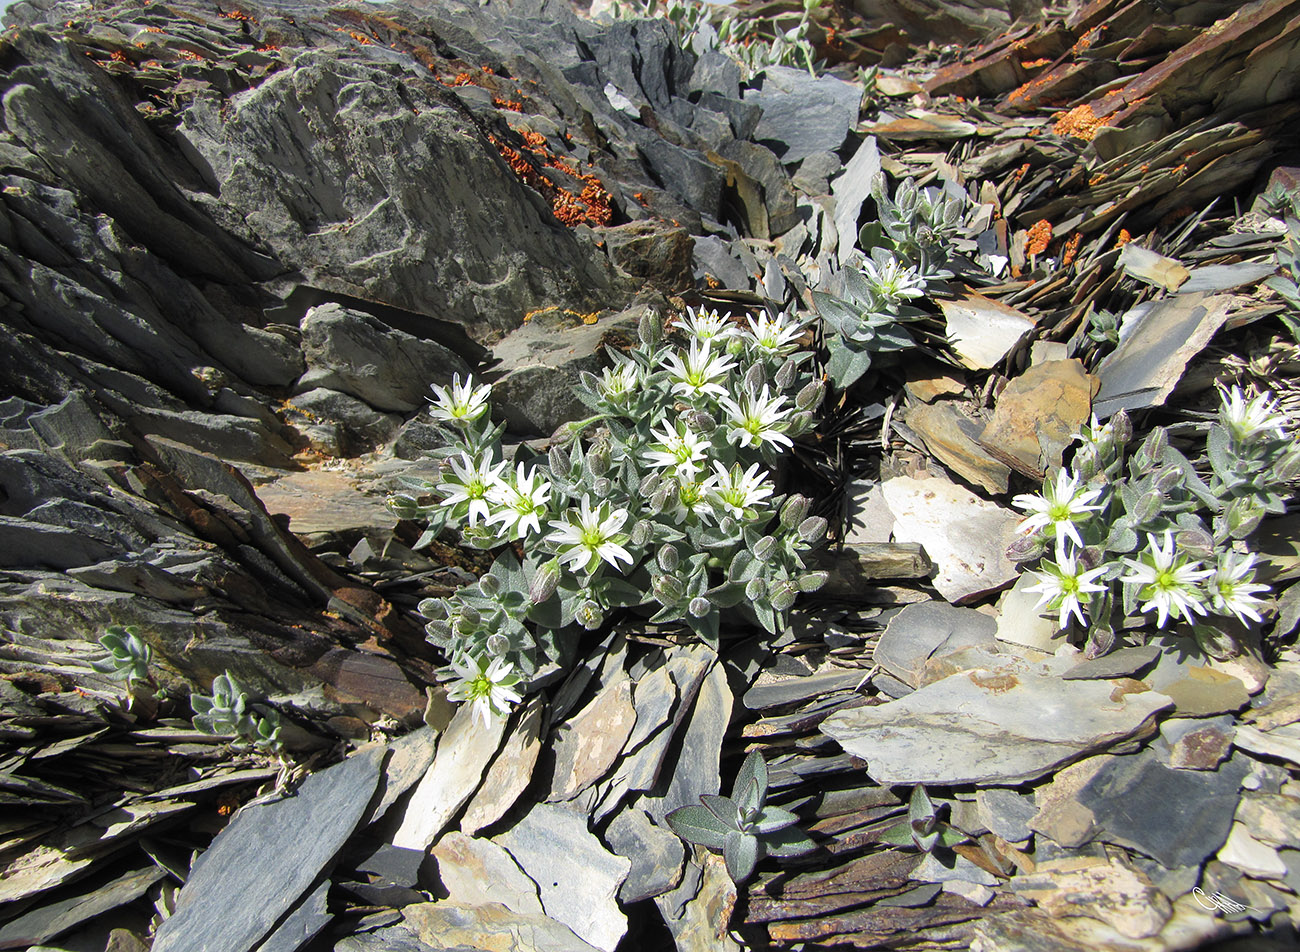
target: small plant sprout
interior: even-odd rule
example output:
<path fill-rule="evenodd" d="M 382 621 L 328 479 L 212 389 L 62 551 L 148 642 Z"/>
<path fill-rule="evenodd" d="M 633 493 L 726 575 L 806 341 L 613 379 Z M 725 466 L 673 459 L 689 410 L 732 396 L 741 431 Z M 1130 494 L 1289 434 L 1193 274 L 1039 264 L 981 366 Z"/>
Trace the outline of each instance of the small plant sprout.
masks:
<path fill-rule="evenodd" d="M 805 834 L 794 827 L 799 818 L 788 810 L 765 805 L 768 783 L 767 768 L 761 753 L 751 750 L 740 768 L 731 797 L 706 794 L 701 796 L 701 804 L 682 807 L 671 812 L 665 818 L 670 828 L 685 841 L 722 851 L 728 874 L 739 885 L 750 878 L 759 860 L 765 856 L 788 857 L 801 855 L 815 849 L 817 845 Z"/>
<path fill-rule="evenodd" d="M 1148 536 L 1148 547 L 1137 560 L 1124 559 L 1133 573 L 1122 577 L 1121 582 L 1135 587 L 1142 612 L 1157 611 L 1157 628 L 1163 628 L 1170 617 L 1193 622 L 1193 615 L 1206 615 L 1206 595 L 1199 584 L 1214 574 L 1214 570 L 1206 569 L 1177 551 L 1172 532 L 1166 532 L 1163 546 L 1152 536 Z"/>
<path fill-rule="evenodd" d="M 485 664 L 483 659 L 473 657 L 461 660 L 453 660 L 451 667 L 451 680 L 447 695 L 449 700 L 460 702 L 468 701 L 473 705 L 473 714 L 480 718 L 485 728 L 489 727 L 493 718 L 506 716 L 512 705 L 521 701 L 521 695 L 514 690 L 520 679 L 513 671 L 513 666 L 500 657 L 495 658 Z"/>
<path fill-rule="evenodd" d="M 1080 548 L 1084 545 L 1075 523 L 1086 521 L 1091 513 L 1102 510 L 1104 505 L 1093 502 L 1101 496 L 1101 489 L 1085 490 L 1066 468 L 1058 471 L 1056 483 L 1046 482 L 1042 494 L 1019 494 L 1012 499 L 1013 505 L 1030 514 L 1021 524 L 1020 531 L 1027 535 L 1043 530 L 1058 540 L 1068 539 Z"/>
<path fill-rule="evenodd" d="M 1025 591 L 1041 593 L 1035 609 L 1046 607 L 1053 611 L 1059 611 L 1059 628 L 1067 628 L 1071 614 L 1077 618 L 1081 626 L 1086 624 L 1081 596 L 1086 597 L 1107 591 L 1106 585 L 1097 584 L 1095 580 L 1109 571 L 1106 566 L 1084 571 L 1077 565 L 1075 555 L 1065 552 L 1059 552 L 1057 561 L 1043 560 L 1041 570 L 1033 573 L 1039 580 L 1038 584 L 1028 587 Z"/>
<path fill-rule="evenodd" d="M 227 671 L 213 680 L 211 696 L 197 694 L 191 695 L 191 705 L 194 712 L 193 725 L 200 732 L 216 736 L 234 736 L 238 743 L 246 743 L 263 752 L 278 753 L 282 748 L 280 737 L 281 724 L 278 711 L 259 705 L 260 710 L 255 708 L 231 672 Z"/>
<path fill-rule="evenodd" d="M 139 629 L 134 626 L 114 626 L 107 627 L 105 634 L 97 642 L 110 653 L 107 658 L 91 663 L 95 671 L 122 679 L 125 683 L 129 705 L 134 696 L 133 688 L 136 683 L 143 683 L 154 689 L 156 697 L 162 697 L 164 693 L 149 670 L 153 655 L 150 647 L 139 635 Z"/>
<path fill-rule="evenodd" d="M 931 852 L 937 847 L 952 847 L 968 839 L 965 835 L 940 819 L 940 811 L 948 809 L 945 804 L 935 805 L 923 785 L 916 785 L 909 800 L 908 815 L 905 820 L 891 827 L 882 834 L 881 840 L 895 845 L 914 848 L 922 852 Z"/>
<path fill-rule="evenodd" d="M 473 378 L 468 376 L 463 385 L 457 373 L 450 388 L 435 385 L 431 387 L 436 397 L 429 413 L 436 420 L 466 426 L 479 420 L 489 409 L 490 385 L 475 386 Z"/>

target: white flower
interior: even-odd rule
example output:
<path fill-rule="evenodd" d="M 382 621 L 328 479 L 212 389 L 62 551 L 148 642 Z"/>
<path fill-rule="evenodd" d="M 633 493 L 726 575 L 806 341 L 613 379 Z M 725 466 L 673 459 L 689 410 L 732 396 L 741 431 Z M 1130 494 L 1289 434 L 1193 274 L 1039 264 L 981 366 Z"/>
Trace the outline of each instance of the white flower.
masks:
<path fill-rule="evenodd" d="M 592 573 L 602 560 L 617 568 L 619 560 L 632 565 L 632 555 L 621 545 L 628 537 L 619 531 L 629 516 L 626 509 L 611 509 L 609 502 L 601 502 L 597 509 L 592 510 L 588 494 L 584 494 L 579 508 L 570 507 L 563 520 L 551 520 L 549 524 L 557 530 L 546 537 L 546 541 L 556 545 L 559 558 L 573 569 Z"/>
<path fill-rule="evenodd" d="M 719 402 L 726 414 L 727 438 L 738 445 L 759 448 L 765 443 L 792 447 L 792 442 L 782 431 L 786 429 L 789 410 L 783 408 L 787 399 L 779 394 L 774 397 L 769 396 L 769 389 L 765 384 L 760 394 L 746 392 L 738 403 L 729 397 L 722 397 Z"/>
<path fill-rule="evenodd" d="M 1267 434 L 1275 438 L 1285 437 L 1284 427 L 1287 421 L 1285 415 L 1281 413 L 1276 401 L 1270 394 L 1257 394 L 1248 401 L 1240 388 L 1234 385 L 1230 390 L 1221 390 L 1220 418 L 1237 442 L 1247 442 L 1262 434 Z"/>
<path fill-rule="evenodd" d="M 888 258 L 882 266 L 871 260 L 864 260 L 861 265 L 863 276 L 876 294 L 892 303 L 905 299 L 913 299 L 923 297 L 926 292 L 926 282 L 913 267 L 901 267 L 896 259 Z"/>
<path fill-rule="evenodd" d="M 710 476 L 702 481 L 678 480 L 676 493 L 670 501 L 666 512 L 673 517 L 675 523 L 680 525 L 693 515 L 702 521 L 707 521 L 716 517 L 710 495 L 716 484 L 716 476 Z"/>
<path fill-rule="evenodd" d="M 1148 535 L 1149 549 L 1141 554 L 1140 560 L 1124 559 L 1125 563 L 1133 569 L 1133 574 L 1122 577 L 1121 582 L 1139 585 L 1138 598 L 1146 603 L 1141 606 L 1142 612 L 1157 610 L 1157 627 L 1163 628 L 1169 616 L 1191 621 L 1193 614 L 1205 615 L 1204 594 L 1198 586 L 1205 579 L 1214 574 L 1213 570 L 1200 568 L 1200 562 L 1190 562 L 1176 552 L 1172 533 L 1167 531 L 1163 549 L 1153 536 Z"/>
<path fill-rule="evenodd" d="M 716 340 L 724 340 L 738 335 L 739 329 L 725 316 L 720 314 L 715 310 L 710 311 L 703 308 L 697 310 L 687 307 L 685 319 L 680 317 L 671 325 L 682 330 L 695 340 L 704 343 Z"/>
<path fill-rule="evenodd" d="M 526 537 L 531 532 L 541 532 L 540 517 L 546 513 L 552 485 L 543 478 L 537 468 L 526 473 L 523 464 L 518 464 L 514 476 L 508 481 L 499 482 L 489 489 L 489 498 L 501 508 L 487 519 L 487 525 L 501 524 L 503 533 L 516 540 Z"/>
<path fill-rule="evenodd" d="M 708 394 L 719 398 L 727 396 L 727 390 L 717 381 L 733 369 L 734 364 L 730 357 L 723 354 L 713 354 L 709 343 L 692 340 L 684 361 L 678 352 L 670 352 L 664 359 L 664 364 L 669 372 L 669 378 L 672 382 L 672 392 L 690 398 Z"/>
<path fill-rule="evenodd" d="M 1248 618 L 1256 622 L 1263 621 L 1255 606 L 1264 602 L 1253 593 L 1270 591 L 1268 585 L 1253 583 L 1255 555 L 1250 553 L 1241 558 L 1238 553 L 1229 551 L 1220 555 L 1216 569 L 1208 584 L 1213 608 L 1220 614 L 1236 616 L 1243 623 Z"/>
<path fill-rule="evenodd" d="M 1032 572 L 1039 580 L 1038 584 L 1027 587 L 1025 591 L 1041 593 L 1034 610 L 1047 606 L 1050 610 L 1059 611 L 1059 627 L 1065 629 L 1072 613 L 1082 626 L 1085 622 L 1080 596 L 1106 591 L 1106 587 L 1093 581 L 1107 571 L 1105 566 L 1080 573 L 1073 555 L 1061 553 L 1056 563 L 1045 559 L 1040 566 L 1045 570 Z"/>
<path fill-rule="evenodd" d="M 447 699 L 460 702 L 471 701 L 474 713 L 480 717 L 485 728 L 490 726 L 492 717 L 503 717 L 508 714 L 510 705 L 518 703 L 522 697 L 513 688 L 519 681 L 519 676 L 513 673 L 513 665 L 498 657 L 485 666 L 484 659 L 471 657 L 467 660 L 454 658 L 451 665 L 455 675 L 447 692 Z"/>
<path fill-rule="evenodd" d="M 642 453 L 644 459 L 656 468 L 675 468 L 686 480 L 693 480 L 698 473 L 706 457 L 707 444 L 680 419 L 673 428 L 665 423 L 662 430 L 651 429 L 651 434 L 657 441 Z"/>
<path fill-rule="evenodd" d="M 1058 539 L 1068 538 L 1081 548 L 1084 544 L 1074 523 L 1088 519 L 1087 514 L 1105 508 L 1100 504 L 1093 504 L 1093 500 L 1101 496 L 1101 489 L 1083 490 L 1078 481 L 1063 467 L 1058 473 L 1055 485 L 1049 480 L 1045 483 L 1043 494 L 1021 494 L 1014 497 L 1011 504 L 1031 514 L 1021 523 L 1020 532 L 1029 534 L 1050 526 Z"/>
<path fill-rule="evenodd" d="M 468 503 L 467 523 L 472 527 L 480 517 L 486 522 L 491 514 L 489 505 L 490 493 L 501 481 L 500 474 L 507 464 L 503 461 L 493 466 L 493 455 L 490 451 L 483 459 L 476 462 L 463 450 L 458 459 L 453 457 L 449 461 L 452 473 L 444 477 L 437 487 L 445 496 L 440 505 L 453 508 L 463 503 Z"/>
<path fill-rule="evenodd" d="M 754 463 L 743 473 L 737 463 L 729 470 L 716 460 L 713 465 L 715 472 L 715 482 L 709 493 L 710 502 L 718 509 L 724 511 L 739 519 L 745 517 L 745 510 L 751 509 L 771 496 L 773 491 L 766 472 L 759 473 L 759 464 Z"/>
<path fill-rule="evenodd" d="M 752 342 L 758 350 L 777 356 L 787 355 L 795 349 L 797 340 L 802 336 L 804 329 L 802 322 L 791 318 L 783 312 L 772 318 L 765 311 L 756 320 L 752 317 L 747 318 L 752 337 Z"/>
<path fill-rule="evenodd" d="M 467 376 L 465 383 L 461 385 L 459 373 L 454 378 L 450 389 L 437 385 L 431 387 L 435 394 L 435 401 L 429 412 L 434 419 L 462 424 L 469 424 L 480 418 L 489 408 L 488 399 L 491 392 L 491 386 L 487 384 L 475 387 L 471 376 Z"/>
<path fill-rule="evenodd" d="M 604 368 L 597 384 L 599 395 L 611 404 L 619 405 L 639 389 L 642 383 L 640 368 L 632 361 L 619 357 L 615 367 Z"/>

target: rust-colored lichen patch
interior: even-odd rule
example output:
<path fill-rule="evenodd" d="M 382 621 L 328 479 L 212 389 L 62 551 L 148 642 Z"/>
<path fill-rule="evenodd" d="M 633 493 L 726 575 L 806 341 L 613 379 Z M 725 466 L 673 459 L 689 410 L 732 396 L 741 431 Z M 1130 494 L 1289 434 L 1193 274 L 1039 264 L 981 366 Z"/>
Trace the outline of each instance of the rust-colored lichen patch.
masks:
<path fill-rule="evenodd" d="M 1060 136 L 1069 136 L 1087 141 L 1091 141 L 1102 124 L 1102 120 L 1094 113 L 1091 104 L 1086 103 L 1067 111 L 1059 117 L 1053 127 L 1053 132 Z"/>
<path fill-rule="evenodd" d="M 1022 68 L 1029 69 L 1041 67 L 1049 64 L 1052 61 L 1046 57 L 1037 59 L 1022 61 L 1021 64 Z"/>
<path fill-rule="evenodd" d="M 1121 228 L 1118 234 L 1116 241 L 1115 248 L 1120 248 L 1131 241 L 1132 237 L 1128 230 Z"/>
<path fill-rule="evenodd" d="M 533 133 L 523 133 L 523 151 L 514 148 L 495 136 L 488 136 L 507 163 L 523 182 L 543 195 L 551 205 L 553 213 L 558 220 L 571 227 L 581 224 L 607 226 L 613 218 L 609 203 L 610 197 L 596 176 L 580 171 L 574 163 L 552 154 L 543 136 Z M 578 194 L 558 186 L 541 173 L 538 166 L 553 168 L 564 172 L 582 186 Z M 525 157 L 524 151 L 530 153 L 533 158 Z"/>
<path fill-rule="evenodd" d="M 1081 243 L 1082 235 L 1080 232 L 1075 232 L 1066 242 L 1062 254 L 1062 266 L 1069 266 L 1074 261 Z"/>
<path fill-rule="evenodd" d="M 1014 675 L 1005 672 L 993 673 L 978 671 L 974 671 L 969 674 L 970 681 L 977 687 L 995 694 L 1004 693 L 1018 686 L 1020 682 Z"/>
<path fill-rule="evenodd" d="M 1031 255 L 1039 255 L 1046 251 L 1052 239 L 1052 226 L 1046 219 L 1039 219 L 1027 232 L 1025 248 L 1025 253 Z"/>

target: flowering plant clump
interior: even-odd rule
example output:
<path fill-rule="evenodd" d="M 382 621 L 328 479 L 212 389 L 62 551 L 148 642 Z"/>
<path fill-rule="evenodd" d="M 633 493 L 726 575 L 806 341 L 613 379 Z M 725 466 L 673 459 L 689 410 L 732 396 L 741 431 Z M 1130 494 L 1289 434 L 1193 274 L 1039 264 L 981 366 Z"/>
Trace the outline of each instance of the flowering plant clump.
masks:
<path fill-rule="evenodd" d="M 1038 607 L 1058 613 L 1062 630 L 1074 622 L 1087 629 L 1090 653 L 1103 654 L 1113 643 L 1112 613 L 1117 603 L 1129 618 L 1150 616 L 1159 630 L 1181 621 L 1189 625 L 1205 649 L 1220 654 L 1232 647 L 1212 617 L 1259 623 L 1268 586 L 1255 581 L 1256 558 L 1245 543 L 1266 515 L 1284 513 L 1286 486 L 1300 474 L 1300 449 L 1288 434 L 1287 422 L 1271 395 L 1248 395 L 1234 387 L 1222 390 L 1218 418 L 1207 427 L 1205 463 L 1198 467 L 1170 443 L 1165 428 L 1154 429 L 1131 457 L 1126 454 L 1133 429 L 1122 410 L 1103 427 L 1095 418 L 1082 432 L 1071 470 L 1063 468 L 1045 482 L 1042 493 L 1017 495 L 1012 503 L 1027 514 L 1020 528 L 1026 538 L 1011 554 L 1024 560 L 1042 557 L 1029 591 L 1039 594 Z"/>
<path fill-rule="evenodd" d="M 396 514 L 425 521 L 424 544 L 445 529 L 456 529 L 467 544 L 499 552 L 492 567 L 475 585 L 421 604 L 429 639 L 448 654 L 452 698 L 472 701 L 479 716 L 502 715 L 550 665 L 564 664 L 582 629 L 598 629 L 622 610 L 637 609 L 657 625 L 682 625 L 717 647 L 723 610 L 735 612 L 776 633 L 799 593 L 818 589 L 826 574 L 808 570 L 804 556 L 824 536 L 826 520 L 808 515 L 809 499 L 777 492 L 778 456 L 811 428 L 824 388 L 804 366 L 810 356 L 798 349 L 805 326 L 788 314 L 762 314 L 740 325 L 712 311 L 690 311 L 673 324 L 681 342 L 667 342 L 656 316 L 642 320 L 639 344 L 626 354 L 610 351 L 608 368 L 582 377 L 578 393 L 593 415 L 567 426 L 567 440 L 542 456 L 521 447 L 508 457 L 486 410 L 490 387 L 468 381 L 436 389 L 432 416 L 443 425 L 447 444 L 440 478 L 407 480 L 410 491 L 389 498 Z"/>
<path fill-rule="evenodd" d="M 826 326 L 827 374 L 838 389 L 847 389 L 870 369 L 875 354 L 901 351 L 917 345 L 906 324 L 927 318 L 929 314 L 915 302 L 945 288 L 944 281 L 954 275 L 946 269 L 946 242 L 958 232 L 968 205 L 964 192 L 934 188 L 918 189 L 909 178 L 901 183 L 892 199 L 888 194 L 882 174 L 873 181 L 873 193 L 880 217 L 863 228 L 858 243 L 863 255 L 849 260 L 844 268 L 828 276 L 825 288 L 812 292 L 813 301 Z"/>

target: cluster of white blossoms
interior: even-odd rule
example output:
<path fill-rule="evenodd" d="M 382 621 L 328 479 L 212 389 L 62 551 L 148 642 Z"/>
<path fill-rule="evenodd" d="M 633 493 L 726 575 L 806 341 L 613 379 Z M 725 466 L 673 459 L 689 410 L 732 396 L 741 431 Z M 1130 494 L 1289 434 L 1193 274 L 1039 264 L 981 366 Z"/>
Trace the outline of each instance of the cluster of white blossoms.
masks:
<path fill-rule="evenodd" d="M 1258 608 L 1269 587 L 1255 582 L 1256 555 L 1232 549 L 1230 541 L 1207 562 L 1179 549 L 1174 529 L 1144 533 L 1143 546 L 1134 557 L 1107 558 L 1108 520 L 1105 513 L 1115 499 L 1112 483 L 1096 476 L 1090 486 L 1065 467 L 1046 482 L 1041 494 L 1016 495 L 1012 503 L 1027 514 L 1020 531 L 1052 545 L 1052 557 L 1045 557 L 1034 575 L 1038 581 L 1026 590 L 1040 595 L 1036 607 L 1058 613 L 1059 627 L 1064 628 L 1074 619 L 1086 626 L 1089 607 L 1099 605 L 1114 581 L 1129 588 L 1141 613 L 1154 613 L 1156 628 L 1164 628 L 1172 621 L 1194 622 L 1211 612 L 1243 621 L 1262 621 Z M 1238 387 L 1223 391 L 1219 418 L 1236 447 L 1247 446 L 1254 440 L 1283 438 L 1285 421 L 1274 400 L 1263 394 L 1248 399 Z M 1094 415 L 1075 460 L 1077 465 L 1094 469 L 1100 448 L 1115 442 L 1109 426 L 1101 426 Z"/>

